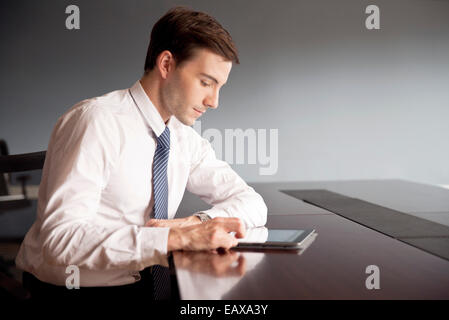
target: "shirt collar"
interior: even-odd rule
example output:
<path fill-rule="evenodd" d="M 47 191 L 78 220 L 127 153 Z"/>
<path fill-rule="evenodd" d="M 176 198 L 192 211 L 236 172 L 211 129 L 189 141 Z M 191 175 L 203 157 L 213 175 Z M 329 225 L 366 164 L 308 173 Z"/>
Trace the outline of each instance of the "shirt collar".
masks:
<path fill-rule="evenodd" d="M 140 110 L 144 118 L 155 134 L 158 138 L 162 134 L 165 129 L 166 125 L 163 120 L 160 114 L 142 87 L 139 80 L 130 88 L 130 93 L 135 102 L 137 106 Z M 167 123 L 167 127 L 171 121 L 171 116 Z"/>

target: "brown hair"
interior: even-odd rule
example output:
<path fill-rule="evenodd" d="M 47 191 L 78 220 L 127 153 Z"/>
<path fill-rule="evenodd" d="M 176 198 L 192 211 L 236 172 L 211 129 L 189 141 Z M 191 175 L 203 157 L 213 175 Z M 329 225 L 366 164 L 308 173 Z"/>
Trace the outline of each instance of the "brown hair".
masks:
<path fill-rule="evenodd" d="M 167 50 L 172 53 L 178 66 L 192 56 L 194 49 L 200 48 L 204 48 L 208 49 L 230 61 L 234 61 L 239 65 L 239 61 L 236 47 L 229 33 L 211 16 L 205 13 L 191 10 L 185 7 L 178 6 L 171 9 L 157 21 L 152 30 L 144 68 L 146 72 L 154 68 L 157 58 L 162 51 Z"/>

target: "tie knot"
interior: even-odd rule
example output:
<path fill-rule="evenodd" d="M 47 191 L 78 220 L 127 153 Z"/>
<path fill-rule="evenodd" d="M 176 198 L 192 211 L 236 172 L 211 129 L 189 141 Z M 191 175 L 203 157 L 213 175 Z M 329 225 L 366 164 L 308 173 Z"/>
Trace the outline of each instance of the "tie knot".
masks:
<path fill-rule="evenodd" d="M 170 149 L 170 131 L 168 127 L 166 125 L 165 129 L 162 134 L 158 137 L 157 138 L 157 146 L 166 149 Z"/>

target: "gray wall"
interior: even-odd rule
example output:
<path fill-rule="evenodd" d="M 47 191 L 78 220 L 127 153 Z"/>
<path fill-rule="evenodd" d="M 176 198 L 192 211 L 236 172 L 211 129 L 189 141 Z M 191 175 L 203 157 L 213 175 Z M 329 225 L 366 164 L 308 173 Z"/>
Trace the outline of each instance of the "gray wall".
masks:
<path fill-rule="evenodd" d="M 369 179 L 398 178 L 433 184 L 449 184 L 449 1 L 424 0 L 370 1 L 350 0 L 302 1 L 33 1 L 2 0 L 0 6 L 1 59 L 0 86 L 0 137 L 8 141 L 12 154 L 46 149 L 52 128 L 58 117 L 78 101 L 117 89 L 129 87 L 141 76 L 151 27 L 173 4 L 184 4 L 211 13 L 230 31 L 239 48 L 241 65 L 234 66 L 227 85 L 221 91 L 219 109 L 207 113 L 201 120 L 202 129 L 216 128 L 222 131 L 229 128 L 278 129 L 279 137 L 278 171 L 275 175 L 263 176 L 259 174 L 260 164 L 232 165 L 247 181 L 263 181 Z M 78 5 L 81 12 L 81 30 L 65 29 L 65 8 L 70 4 Z M 365 25 L 365 9 L 370 3 L 380 6 L 380 30 L 366 30 Z"/>

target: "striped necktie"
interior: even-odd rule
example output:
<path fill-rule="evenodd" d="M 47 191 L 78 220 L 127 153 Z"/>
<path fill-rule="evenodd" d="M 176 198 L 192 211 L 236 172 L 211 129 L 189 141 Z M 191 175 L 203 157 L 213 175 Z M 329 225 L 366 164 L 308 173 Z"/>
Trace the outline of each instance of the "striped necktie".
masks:
<path fill-rule="evenodd" d="M 157 146 L 154 157 L 153 166 L 153 183 L 154 205 L 154 219 L 168 219 L 168 191 L 167 168 L 168 161 L 170 148 L 170 131 L 168 127 L 166 127 L 162 134 L 157 138 Z"/>
<path fill-rule="evenodd" d="M 167 169 L 170 147 L 170 131 L 168 127 L 166 127 L 162 134 L 157 139 L 157 146 L 154 157 L 153 164 L 153 183 L 154 205 L 154 219 L 168 219 L 168 188 Z M 169 268 L 158 265 L 154 265 L 152 268 L 154 292 L 154 300 L 165 300 L 170 299 L 170 277 Z"/>

